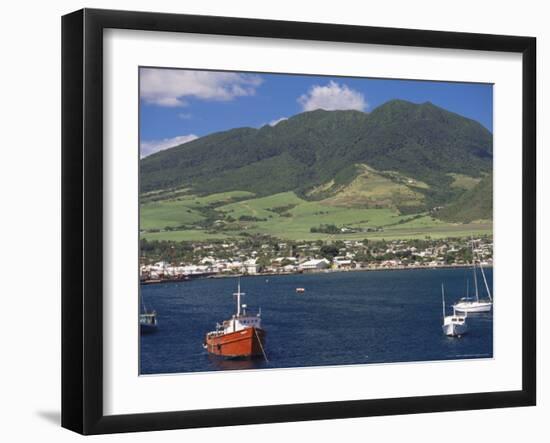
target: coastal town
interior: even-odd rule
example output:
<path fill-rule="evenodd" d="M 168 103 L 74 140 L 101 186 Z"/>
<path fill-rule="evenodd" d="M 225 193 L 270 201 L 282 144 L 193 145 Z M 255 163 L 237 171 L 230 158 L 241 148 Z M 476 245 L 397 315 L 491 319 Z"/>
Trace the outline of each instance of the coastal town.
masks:
<path fill-rule="evenodd" d="M 331 242 L 313 241 L 281 241 L 267 237 L 250 238 L 243 241 L 203 243 L 183 242 L 141 241 L 140 280 L 143 284 L 149 284 L 173 281 L 181 281 L 197 278 L 233 276 L 238 275 L 268 275 L 322 272 L 355 271 L 457 267 L 470 266 L 473 253 L 483 266 L 493 266 L 493 241 L 491 235 L 474 238 L 462 238 L 380 241 L 366 240 L 340 240 Z"/>

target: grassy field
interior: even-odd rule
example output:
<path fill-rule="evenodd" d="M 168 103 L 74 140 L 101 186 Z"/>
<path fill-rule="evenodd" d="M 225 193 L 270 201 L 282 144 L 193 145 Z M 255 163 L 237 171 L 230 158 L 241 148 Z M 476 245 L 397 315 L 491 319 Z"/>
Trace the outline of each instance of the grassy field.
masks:
<path fill-rule="evenodd" d="M 229 192 L 220 193 L 212 194 L 207 196 L 199 197 L 194 197 L 193 200 L 195 204 L 208 205 L 227 203 L 238 199 L 249 198 L 255 197 L 253 193 L 245 191 L 231 191 Z"/>
<path fill-rule="evenodd" d="M 327 198 L 323 201 L 328 205 L 350 207 L 374 207 L 378 206 L 394 208 L 398 206 L 420 206 L 424 201 L 424 196 L 420 193 L 414 190 L 414 185 L 418 188 L 429 188 L 426 184 L 392 172 L 387 172 L 381 173 L 371 168 L 367 165 L 360 165 L 361 173 L 348 185 L 339 190 L 335 195 Z M 324 192 L 328 192 L 326 188 Z"/>
<path fill-rule="evenodd" d="M 167 227 L 174 227 L 186 224 L 193 224 L 205 218 L 193 207 L 194 205 L 189 201 L 167 200 L 156 202 L 151 202 L 140 205 L 140 229 L 163 229 Z"/>
<path fill-rule="evenodd" d="M 140 229 L 142 230 L 171 228 L 183 225 L 192 225 L 200 221 L 205 219 L 204 211 L 212 206 L 247 197 L 253 197 L 253 193 L 242 191 L 229 192 L 216 194 L 203 197 L 188 195 L 156 201 L 145 201 L 140 204 Z"/>
<path fill-rule="evenodd" d="M 197 241 L 220 240 L 226 239 L 231 237 L 220 233 L 211 234 L 206 231 L 196 229 L 190 229 L 188 230 L 167 231 L 159 232 L 149 232 L 141 233 L 140 237 L 149 240 L 159 240 L 182 241 Z"/>
<path fill-rule="evenodd" d="M 434 239 L 453 237 L 468 237 L 472 235 L 492 234 L 492 223 L 447 224 L 443 222 L 439 222 L 433 225 L 427 224 L 423 226 L 410 226 L 407 224 L 386 228 L 383 232 L 376 232 L 366 238 L 402 239 L 419 239 L 428 236 Z"/>
<path fill-rule="evenodd" d="M 453 173 L 448 174 L 453 178 L 453 182 L 451 185 L 452 187 L 464 189 L 469 190 L 476 186 L 481 180 L 481 178 L 476 178 L 461 174 Z"/>
<path fill-rule="evenodd" d="M 345 225 L 351 227 L 374 228 L 396 223 L 405 218 L 392 209 L 363 209 L 332 206 L 324 202 L 306 201 L 299 198 L 292 192 L 287 192 L 263 198 L 247 200 L 220 207 L 219 209 L 235 218 L 243 216 L 250 216 L 263 219 L 246 224 L 249 232 L 262 233 L 276 237 L 296 240 L 301 239 L 325 239 L 332 236 L 322 233 L 311 233 L 310 229 L 324 224 Z M 365 233 L 358 235 L 364 237 Z M 338 238 L 343 237 L 339 233 Z"/>
<path fill-rule="evenodd" d="M 284 192 L 286 193 L 275 194 L 267 197 L 255 198 L 228 204 L 218 207 L 218 210 L 237 219 L 242 216 L 251 216 L 259 218 L 269 218 L 278 215 L 277 210 L 284 210 L 281 208 L 303 204 L 305 201 L 299 198 L 292 192 Z"/>
<path fill-rule="evenodd" d="M 378 238 L 391 239 L 406 239 L 430 237 L 435 238 L 443 238 L 451 236 L 468 236 L 474 234 L 491 234 L 493 225 L 487 222 L 464 224 L 455 224 L 443 222 L 426 214 L 400 215 L 399 211 L 391 208 L 379 209 L 340 206 L 331 201 L 307 201 L 300 198 L 291 191 L 255 199 L 252 193 L 237 191 L 205 196 L 186 195 L 159 201 L 147 201 L 141 204 L 141 237 L 152 240 L 201 241 L 241 237 L 244 232 L 249 233 L 266 234 L 277 238 L 293 240 L 322 240 Z M 334 225 L 338 227 L 384 229 L 377 232 L 363 232 L 339 234 L 315 233 L 310 232 L 311 228 L 321 225 Z M 198 224 L 208 219 L 218 224 L 200 228 Z"/>

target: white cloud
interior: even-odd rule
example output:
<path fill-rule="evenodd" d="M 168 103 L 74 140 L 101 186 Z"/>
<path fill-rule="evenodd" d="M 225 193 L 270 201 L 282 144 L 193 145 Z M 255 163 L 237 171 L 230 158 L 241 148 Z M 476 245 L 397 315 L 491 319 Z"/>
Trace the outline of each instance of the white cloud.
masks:
<path fill-rule="evenodd" d="M 271 126 L 275 126 L 282 121 L 287 120 L 288 120 L 288 117 L 280 117 L 282 118 L 275 119 L 269 122 L 268 124 Z"/>
<path fill-rule="evenodd" d="M 364 98 L 363 94 L 355 90 L 351 89 L 346 85 L 330 81 L 326 86 L 316 85 L 312 87 L 309 91 L 298 98 L 298 103 L 302 105 L 303 111 L 311 111 L 316 109 L 333 110 L 355 110 L 364 111 L 368 105 Z"/>
<path fill-rule="evenodd" d="M 178 136 L 171 138 L 167 138 L 160 140 L 141 141 L 140 145 L 140 157 L 143 158 L 150 155 L 160 151 L 186 143 L 194 140 L 199 137 L 193 134 L 185 135 Z"/>
<path fill-rule="evenodd" d="M 204 100 L 221 101 L 229 101 L 236 97 L 254 95 L 257 87 L 262 83 L 262 79 L 257 75 L 226 72 L 194 71 L 189 70 L 143 68 L 140 73 L 140 97 L 148 103 L 166 107 L 178 107 L 187 105 L 186 99 L 191 97 Z"/>
<path fill-rule="evenodd" d="M 185 120 L 193 118 L 191 113 L 178 113 L 178 117 L 181 119 Z"/>

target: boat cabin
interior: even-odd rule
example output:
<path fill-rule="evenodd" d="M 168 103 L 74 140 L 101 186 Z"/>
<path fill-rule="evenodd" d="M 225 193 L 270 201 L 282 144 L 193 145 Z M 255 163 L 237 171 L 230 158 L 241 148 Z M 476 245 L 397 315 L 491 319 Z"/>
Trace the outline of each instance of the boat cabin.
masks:
<path fill-rule="evenodd" d="M 238 316 L 234 316 L 229 320 L 224 321 L 219 329 L 223 331 L 224 334 L 239 331 L 244 329 L 253 327 L 256 328 L 261 328 L 261 317 L 250 315 L 242 315 Z"/>
<path fill-rule="evenodd" d="M 140 324 L 143 325 L 156 326 L 157 324 L 156 311 L 151 311 L 153 312 L 144 313 L 140 314 Z"/>

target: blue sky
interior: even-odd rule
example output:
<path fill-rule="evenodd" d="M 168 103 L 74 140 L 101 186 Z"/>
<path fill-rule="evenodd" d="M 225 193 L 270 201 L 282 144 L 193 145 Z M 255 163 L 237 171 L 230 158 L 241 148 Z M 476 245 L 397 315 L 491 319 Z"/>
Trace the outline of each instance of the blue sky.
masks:
<path fill-rule="evenodd" d="M 317 109 L 352 109 L 368 112 L 391 99 L 402 99 L 417 103 L 429 101 L 436 105 L 477 121 L 492 131 L 493 96 L 492 85 L 481 84 L 320 76 L 185 70 L 175 69 L 140 68 L 140 141 L 142 157 L 211 133 L 238 127 L 260 127 L 305 111 Z"/>

